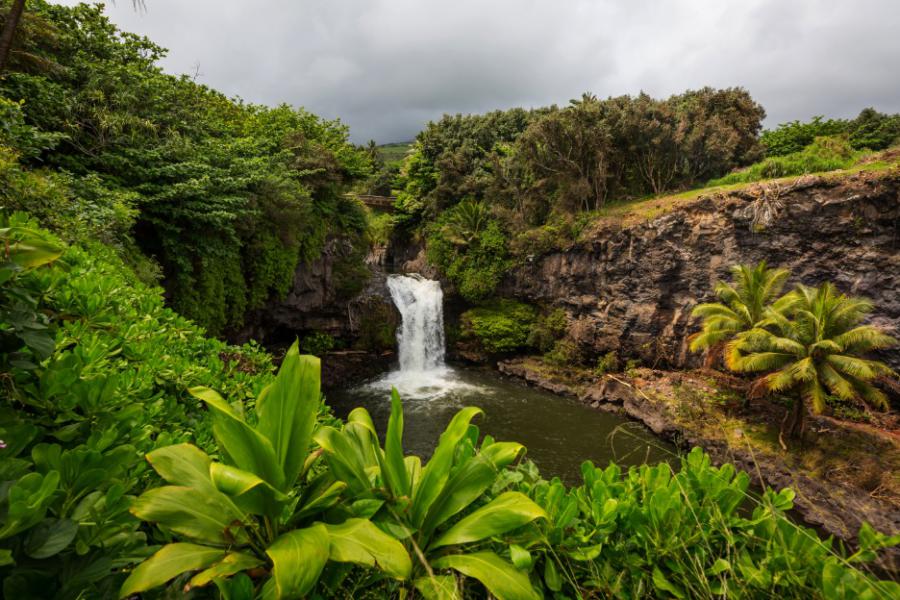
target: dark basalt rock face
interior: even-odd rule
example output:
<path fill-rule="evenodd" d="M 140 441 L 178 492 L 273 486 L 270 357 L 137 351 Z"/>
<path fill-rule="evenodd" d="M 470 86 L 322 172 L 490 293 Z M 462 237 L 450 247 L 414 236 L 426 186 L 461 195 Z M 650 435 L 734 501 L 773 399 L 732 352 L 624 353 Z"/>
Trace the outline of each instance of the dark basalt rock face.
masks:
<path fill-rule="evenodd" d="M 386 285 L 385 248 L 371 248 L 366 260 L 368 271 L 364 281 L 347 281 L 346 275 L 340 273 L 339 264 L 355 251 L 346 240 L 335 239 L 329 241 L 321 257 L 311 262 L 299 264 L 295 271 L 292 287 L 285 298 L 270 302 L 263 308 L 247 316 L 244 327 L 230 336 L 231 341 L 241 343 L 254 339 L 278 355 L 297 338 L 315 332 L 327 333 L 342 342 L 341 347 L 353 349 L 330 352 L 323 357 L 323 385 L 327 388 L 357 383 L 389 369 L 394 361 L 394 330 L 400 319 Z M 347 287 L 362 290 L 355 293 L 345 293 Z"/>
<path fill-rule="evenodd" d="M 793 273 L 789 282 L 813 285 L 832 280 L 843 293 L 870 298 L 875 307 L 870 321 L 900 334 L 900 174 L 864 174 L 836 180 L 808 176 L 789 186 L 760 185 L 726 195 L 711 195 L 655 219 L 634 226 L 600 225 L 590 239 L 572 248 L 538 257 L 512 272 L 503 285 L 502 294 L 533 302 L 565 308 L 572 320 L 569 333 L 587 357 L 616 349 L 622 356 L 639 356 L 648 366 L 695 367 L 701 358 L 689 351 L 687 338 L 698 326 L 689 313 L 698 302 L 715 301 L 713 290 L 717 280 L 728 279 L 730 265 L 753 263 L 765 259 L 770 265 L 788 268 Z M 880 356 L 895 368 L 900 368 L 900 353 L 895 348 Z"/>

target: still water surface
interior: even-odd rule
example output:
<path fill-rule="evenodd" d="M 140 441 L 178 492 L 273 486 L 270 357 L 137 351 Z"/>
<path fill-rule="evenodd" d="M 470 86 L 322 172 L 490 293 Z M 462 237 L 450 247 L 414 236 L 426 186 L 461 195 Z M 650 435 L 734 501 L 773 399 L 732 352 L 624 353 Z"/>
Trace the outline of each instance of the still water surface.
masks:
<path fill-rule="evenodd" d="M 364 406 L 370 413 L 382 439 L 390 413 L 389 387 L 396 386 L 404 400 L 404 447 L 407 454 L 416 454 L 424 458 L 430 455 L 440 435 L 456 411 L 465 406 L 478 406 L 486 413 L 475 420 L 482 433 L 490 433 L 496 440 L 520 442 L 528 448 L 528 457 L 536 463 L 545 479 L 556 475 L 569 484 L 580 483 L 580 464 L 589 459 L 601 467 L 613 460 L 623 467 L 672 460 L 675 450 L 637 422 L 588 407 L 575 400 L 534 388 L 485 369 L 457 367 L 444 367 L 423 372 L 396 371 L 364 386 L 328 392 L 327 400 L 339 417 L 345 417 L 355 406 Z"/>

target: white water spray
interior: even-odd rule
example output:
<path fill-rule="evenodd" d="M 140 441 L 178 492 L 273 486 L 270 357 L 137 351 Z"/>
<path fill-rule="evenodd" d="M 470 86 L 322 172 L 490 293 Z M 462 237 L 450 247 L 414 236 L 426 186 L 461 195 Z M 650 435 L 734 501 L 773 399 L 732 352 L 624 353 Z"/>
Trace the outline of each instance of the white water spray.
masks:
<path fill-rule="evenodd" d="M 425 372 L 443 368 L 445 351 L 444 342 L 443 313 L 443 295 L 439 281 L 425 279 L 418 274 L 412 275 L 392 275 L 388 277 L 387 284 L 393 300 L 401 315 L 402 323 L 398 331 L 398 348 L 400 371 L 408 373 Z"/>
<path fill-rule="evenodd" d="M 414 409 L 415 405 L 407 401 L 430 400 L 463 391 L 471 391 L 479 389 L 462 381 L 453 370 L 445 365 L 445 343 L 443 321 L 443 294 L 439 282 L 427 279 L 417 274 L 405 275 L 390 275 L 387 280 L 388 289 L 402 319 L 398 334 L 399 369 L 389 373 L 367 386 L 381 390 L 396 388 L 406 403 L 406 409 Z"/>

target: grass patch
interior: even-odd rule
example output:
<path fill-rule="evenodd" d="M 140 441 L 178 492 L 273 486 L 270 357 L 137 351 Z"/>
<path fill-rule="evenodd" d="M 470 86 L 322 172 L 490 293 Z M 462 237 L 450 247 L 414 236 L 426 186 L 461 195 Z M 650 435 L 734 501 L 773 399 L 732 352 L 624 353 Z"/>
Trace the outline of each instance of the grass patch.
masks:
<path fill-rule="evenodd" d="M 379 145 L 377 148 L 378 153 L 384 161 L 386 165 L 390 166 L 396 164 L 398 165 L 402 163 L 414 143 L 409 141 L 407 142 L 401 142 Z"/>

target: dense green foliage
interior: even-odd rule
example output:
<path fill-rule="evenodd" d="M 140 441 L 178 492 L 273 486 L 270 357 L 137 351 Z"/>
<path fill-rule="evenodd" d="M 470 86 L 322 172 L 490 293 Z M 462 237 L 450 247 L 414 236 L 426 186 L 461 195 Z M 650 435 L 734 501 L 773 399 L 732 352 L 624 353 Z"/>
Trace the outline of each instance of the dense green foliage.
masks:
<path fill-rule="evenodd" d="M 52 266 L 21 268 L 0 289 L 4 306 L 16 303 L 15 311 L 2 313 L 4 340 L 2 368 L 3 400 L 0 404 L 0 459 L 0 558 L 5 598 L 41 598 L 112 597 L 123 578 L 119 569 L 144 555 L 148 549 L 147 534 L 127 512 L 133 496 L 151 481 L 142 455 L 158 447 L 187 440 L 207 448 L 211 441 L 209 425 L 187 390 L 194 385 L 210 385 L 234 398 L 253 398 L 269 379 L 270 359 L 255 348 L 234 348 L 203 336 L 198 328 L 163 305 L 161 290 L 145 286 L 109 249 L 94 242 L 88 250 L 70 246 Z M 34 231 L 34 225 L 14 215 L 9 224 Z M 44 231 L 38 238 L 61 244 Z M 50 344 L 35 335 L 49 333 Z M 11 329 L 26 334 L 18 337 L 9 335 Z"/>
<path fill-rule="evenodd" d="M 460 316 L 460 339 L 476 339 L 485 351 L 492 354 L 508 353 L 523 349 L 531 344 L 529 337 L 536 322 L 536 311 L 532 306 L 511 300 L 499 299 L 466 311 Z"/>
<path fill-rule="evenodd" d="M 420 132 L 397 182 L 403 186 L 398 199 L 401 220 L 408 227 L 422 227 L 431 261 L 458 287 L 465 298 L 473 302 L 490 297 L 508 266 L 511 251 L 517 259 L 547 249 L 546 236 L 562 237 L 578 214 L 598 209 L 610 201 L 653 194 L 692 185 L 753 162 L 762 154 L 757 138 L 764 111 L 744 90 L 703 88 L 658 101 L 644 94 L 602 100 L 588 94 L 566 106 L 529 111 L 518 109 L 465 116 L 446 116 Z"/>
<path fill-rule="evenodd" d="M 892 370 L 881 362 L 864 358 L 867 353 L 891 347 L 898 342 L 876 327 L 862 322 L 873 306 L 868 301 L 839 294 L 829 282 L 815 288 L 799 285 L 787 294 L 778 297 L 790 273 L 783 269 L 770 269 L 762 262 L 755 266 L 739 265 L 732 267 L 733 283 L 717 283 L 715 292 L 723 302 L 700 304 L 694 309 L 693 316 L 703 318 L 702 330 L 691 337 L 691 350 L 706 350 L 710 365 L 723 352 L 726 366 L 734 371 L 765 373 L 756 382 L 750 394 L 794 392 L 794 412 L 789 431 L 795 436 L 802 436 L 806 404 L 816 413 L 826 412 L 828 395 L 833 395 L 839 400 L 881 409 L 889 408 L 886 395 L 871 383 L 876 377 L 893 375 Z"/>
<path fill-rule="evenodd" d="M 864 358 L 867 353 L 892 347 L 898 342 L 876 327 L 862 322 L 873 306 L 868 301 L 839 294 L 831 283 L 825 283 L 815 289 L 801 285 L 766 309 L 764 320 L 748 331 L 739 334 L 729 345 L 726 355 L 727 366 L 739 372 L 767 372 L 757 383 L 759 387 L 774 392 L 795 392 L 797 397 L 792 432 L 802 436 L 806 403 L 817 413 L 825 412 L 828 394 L 841 400 L 884 410 L 888 408 L 887 396 L 870 382 L 878 377 L 896 375 L 886 364 Z"/>
<path fill-rule="evenodd" d="M 131 504 L 130 511 L 139 518 L 157 524 L 183 541 L 167 544 L 135 569 L 123 584 L 118 596 L 125 598 L 163 584 L 187 571 L 199 571 L 185 587 L 202 587 L 214 582 L 223 597 L 254 599 L 253 585 L 259 585 L 261 597 L 278 599 L 303 598 L 314 588 L 320 578 L 340 578 L 341 570 L 325 570 L 329 562 L 377 566 L 392 578 L 407 579 L 412 563 L 402 544 L 367 520 L 350 512 L 343 519 L 331 512 L 348 486 L 326 471 L 309 475 L 317 456 L 309 453 L 321 398 L 319 391 L 320 371 L 318 358 L 299 355 L 297 343 L 287 353 L 274 382 L 259 395 L 251 421 L 245 418 L 241 398 L 230 404 L 211 388 L 193 387 L 191 393 L 205 402 L 210 411 L 221 463 L 194 445 L 182 444 L 160 448 L 146 455 L 149 462 L 169 485 L 149 489 Z M 264 584 L 254 584 L 245 573 L 268 563 Z M 329 522 L 321 522 L 331 510 Z"/>
<path fill-rule="evenodd" d="M 852 148 L 847 135 L 829 137 L 818 137 L 810 144 L 799 151 L 784 155 L 769 157 L 742 170 L 736 171 L 718 179 L 711 180 L 708 185 L 712 186 L 751 182 L 848 168 L 854 165 L 865 155 L 865 151 L 857 151 Z"/>
<path fill-rule="evenodd" d="M 260 307 L 269 297 L 286 294 L 297 261 L 319 257 L 328 236 L 347 236 L 360 247 L 366 224 L 360 205 L 342 195 L 351 183 L 369 176 L 372 164 L 366 153 L 348 144 L 345 126 L 284 105 L 272 109 L 231 100 L 187 77 L 166 76 L 155 63 L 166 52 L 149 40 L 117 30 L 102 13 L 102 7 L 62 7 L 37 0 L 29 4 L 28 17 L 17 36 L 20 56 L 32 56 L 36 60 L 15 62 L 0 84 L 0 95 L 21 105 L 21 118 L 8 101 L 3 104 L 1 127 L 20 139 L 22 126 L 33 128 L 30 140 L 7 139 L 27 164 L 55 170 L 52 194 L 41 194 L 49 204 L 33 213 L 50 227 L 67 214 L 84 219 L 91 204 L 110 214 L 107 237 L 126 246 L 132 237 L 144 253 L 160 265 L 172 307 L 216 333 L 240 325 L 247 311 Z M 64 200 L 76 198 L 76 209 L 64 208 Z M 18 195 L 12 208 L 23 208 L 25 198 Z"/>
<path fill-rule="evenodd" d="M 888 115 L 867 107 L 853 120 L 835 119 L 825 119 L 821 116 L 817 116 L 807 122 L 794 121 L 782 124 L 774 129 L 764 131 L 761 136 L 761 142 L 765 147 L 767 157 L 783 156 L 799 152 L 814 142 L 815 138 L 843 134 L 847 134 L 851 147 L 857 150 L 861 149 L 882 150 L 900 140 L 900 115 Z"/>

